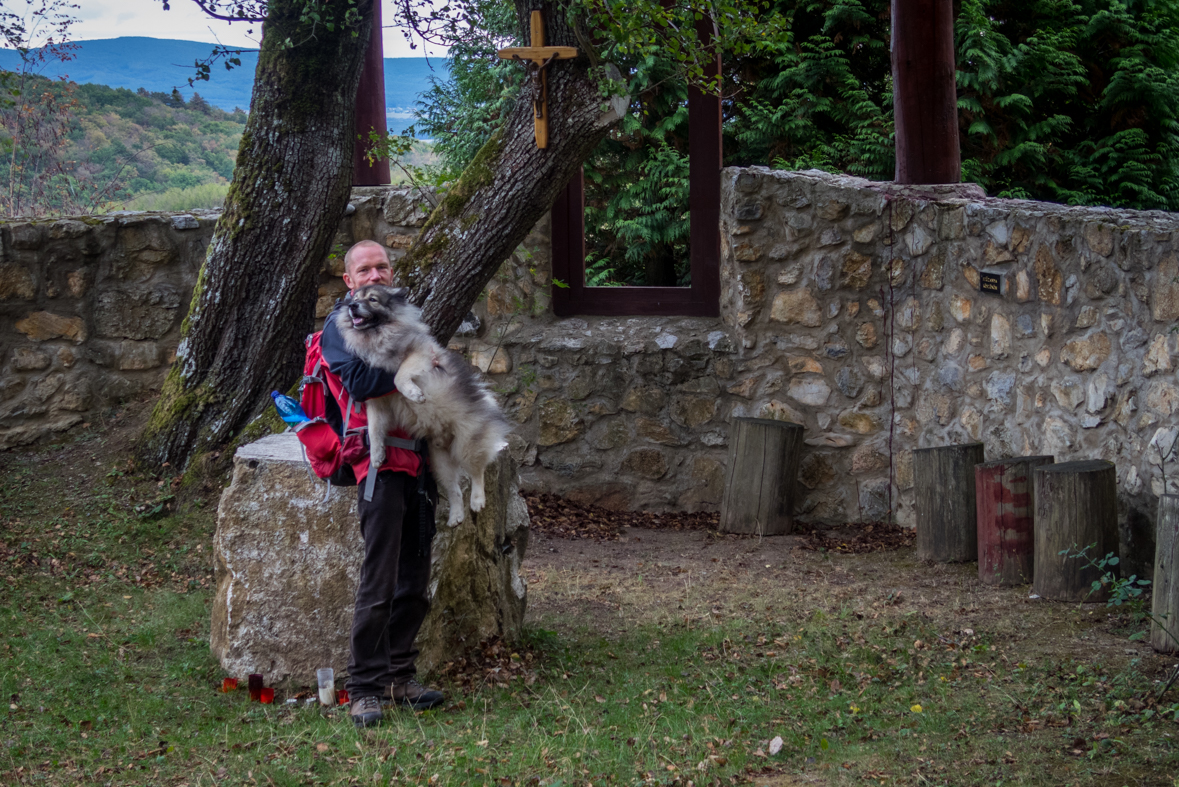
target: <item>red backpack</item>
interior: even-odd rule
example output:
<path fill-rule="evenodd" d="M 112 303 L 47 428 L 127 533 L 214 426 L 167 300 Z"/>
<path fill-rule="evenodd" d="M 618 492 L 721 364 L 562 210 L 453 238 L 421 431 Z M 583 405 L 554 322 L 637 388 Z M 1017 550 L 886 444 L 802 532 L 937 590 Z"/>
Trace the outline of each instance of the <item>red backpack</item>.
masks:
<path fill-rule="evenodd" d="M 328 383 L 329 370 L 323 359 L 320 345 L 321 331 L 307 336 L 305 363 L 300 388 L 300 402 L 305 414 L 311 419 L 294 428 L 304 448 L 310 466 L 316 476 L 336 486 L 355 486 L 357 481 L 352 465 L 360 455 L 367 453 L 362 437 L 354 430 L 350 434 L 346 429 L 342 413 Z"/>

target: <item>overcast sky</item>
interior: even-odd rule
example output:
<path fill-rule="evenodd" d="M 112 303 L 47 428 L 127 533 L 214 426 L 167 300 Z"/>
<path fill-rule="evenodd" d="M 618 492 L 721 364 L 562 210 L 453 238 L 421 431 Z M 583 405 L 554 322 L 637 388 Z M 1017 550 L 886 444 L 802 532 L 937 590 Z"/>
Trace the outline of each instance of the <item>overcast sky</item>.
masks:
<path fill-rule="evenodd" d="M 221 43 L 229 46 L 257 48 L 260 31 L 258 26 L 240 22 L 228 23 L 208 17 L 190 0 L 170 0 L 171 9 L 164 12 L 161 0 L 78 0 L 80 7 L 77 11 L 78 21 L 71 29 L 73 40 L 105 39 L 126 36 L 141 36 L 157 38 Z M 410 50 L 399 28 L 385 27 L 384 32 L 384 57 L 420 57 L 423 50 L 420 42 L 417 50 Z M 387 20 L 392 17 L 392 3 L 386 2 L 381 6 Z M 446 54 L 441 48 L 430 46 L 430 56 Z M 255 30 L 252 35 L 247 32 L 251 27 Z"/>

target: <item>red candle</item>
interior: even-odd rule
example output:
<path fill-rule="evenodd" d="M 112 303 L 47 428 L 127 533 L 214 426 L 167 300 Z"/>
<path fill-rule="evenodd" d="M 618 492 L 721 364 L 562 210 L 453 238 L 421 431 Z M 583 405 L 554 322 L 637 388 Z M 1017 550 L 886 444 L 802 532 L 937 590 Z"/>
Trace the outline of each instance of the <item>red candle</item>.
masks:
<path fill-rule="evenodd" d="M 274 699 L 274 689 L 271 687 L 265 687 L 260 690 L 260 701 L 264 704 L 272 704 Z"/>
<path fill-rule="evenodd" d="M 261 697 L 261 693 L 263 689 L 263 678 L 262 674 L 250 674 L 248 678 L 248 688 L 251 701 L 259 701 Z"/>
<path fill-rule="evenodd" d="M 228 677 L 223 679 L 221 690 L 223 692 L 229 692 L 237 689 L 237 679 Z"/>
<path fill-rule="evenodd" d="M 349 692 L 345 689 L 340 689 L 337 694 L 339 704 L 346 704 L 350 701 L 349 698 Z"/>

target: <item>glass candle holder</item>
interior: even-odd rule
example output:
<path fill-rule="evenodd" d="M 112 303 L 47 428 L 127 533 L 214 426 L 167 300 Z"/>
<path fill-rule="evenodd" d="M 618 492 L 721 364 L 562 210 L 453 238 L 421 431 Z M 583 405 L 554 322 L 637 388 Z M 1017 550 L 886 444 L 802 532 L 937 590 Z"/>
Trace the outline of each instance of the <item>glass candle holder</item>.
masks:
<path fill-rule="evenodd" d="M 271 687 L 263 687 L 260 691 L 260 701 L 264 704 L 272 704 L 274 700 L 274 689 Z"/>
<path fill-rule="evenodd" d="M 248 690 L 251 701 L 260 701 L 263 688 L 263 674 L 250 674 L 248 678 Z"/>
<path fill-rule="evenodd" d="M 318 689 L 318 694 L 321 705 L 328 707 L 332 707 L 336 705 L 337 700 L 334 682 L 334 670 L 331 668 L 319 668 L 316 673 Z"/>
<path fill-rule="evenodd" d="M 224 694 L 237 689 L 237 679 L 235 678 L 228 677 L 223 679 L 221 690 Z"/>

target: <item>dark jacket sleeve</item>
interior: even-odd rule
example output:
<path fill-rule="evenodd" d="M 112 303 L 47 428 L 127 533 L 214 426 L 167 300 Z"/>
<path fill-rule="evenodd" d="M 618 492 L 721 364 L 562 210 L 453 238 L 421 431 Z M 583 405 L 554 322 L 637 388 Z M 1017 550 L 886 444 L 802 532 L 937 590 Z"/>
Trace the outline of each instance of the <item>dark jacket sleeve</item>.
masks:
<path fill-rule="evenodd" d="M 338 375 L 346 391 L 357 401 L 362 401 L 383 396 L 395 391 L 395 373 L 371 367 L 359 358 L 349 352 L 336 325 L 335 318 L 342 306 L 338 304 L 325 321 L 321 339 L 321 349 L 323 357 L 332 373 Z"/>

